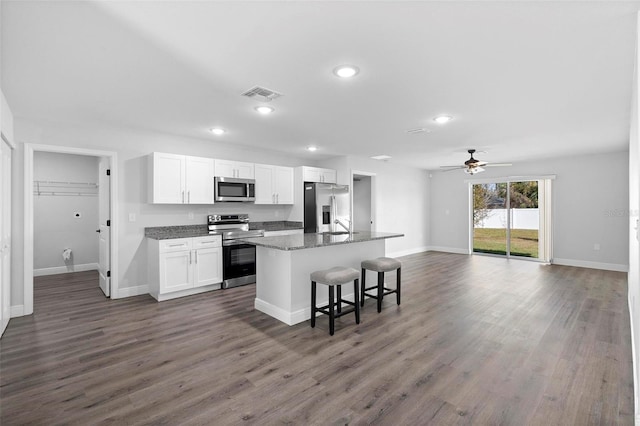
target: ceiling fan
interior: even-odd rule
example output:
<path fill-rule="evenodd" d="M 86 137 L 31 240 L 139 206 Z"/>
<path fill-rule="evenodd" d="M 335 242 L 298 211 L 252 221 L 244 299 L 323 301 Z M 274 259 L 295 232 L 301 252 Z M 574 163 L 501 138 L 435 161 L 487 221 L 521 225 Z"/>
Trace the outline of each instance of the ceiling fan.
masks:
<path fill-rule="evenodd" d="M 490 164 L 484 161 L 479 160 L 474 158 L 473 155 L 476 151 L 475 149 L 470 149 L 467 151 L 470 155 L 470 159 L 464 162 L 464 165 L 454 166 L 440 166 L 445 171 L 455 170 L 460 169 L 464 169 L 465 173 L 472 175 L 478 173 L 485 171 L 484 167 L 510 166 L 513 164 L 507 163 L 496 163 Z"/>

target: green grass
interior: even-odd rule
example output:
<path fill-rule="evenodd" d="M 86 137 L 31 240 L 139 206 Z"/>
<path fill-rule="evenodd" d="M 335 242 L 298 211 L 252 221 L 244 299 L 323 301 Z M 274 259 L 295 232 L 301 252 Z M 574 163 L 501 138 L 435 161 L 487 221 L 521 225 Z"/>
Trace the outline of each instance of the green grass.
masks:
<path fill-rule="evenodd" d="M 506 229 L 484 228 L 475 228 L 474 232 L 473 251 L 476 252 L 498 254 L 506 254 Z M 521 230 L 515 229 L 511 231 L 511 255 L 538 258 L 538 230 Z"/>

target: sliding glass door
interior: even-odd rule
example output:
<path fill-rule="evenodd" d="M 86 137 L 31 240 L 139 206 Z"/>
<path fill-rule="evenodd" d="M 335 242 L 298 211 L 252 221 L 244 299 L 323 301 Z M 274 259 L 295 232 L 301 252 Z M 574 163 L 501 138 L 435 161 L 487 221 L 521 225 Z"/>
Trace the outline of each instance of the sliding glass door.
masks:
<path fill-rule="evenodd" d="M 544 248 L 546 241 L 544 236 L 549 233 L 540 227 L 549 222 L 543 219 L 545 209 L 541 207 L 539 192 L 541 187 L 545 185 L 545 181 L 531 180 L 472 184 L 472 207 L 473 225 L 472 230 L 473 252 L 544 260 L 548 260 L 547 255 L 549 251 Z"/>

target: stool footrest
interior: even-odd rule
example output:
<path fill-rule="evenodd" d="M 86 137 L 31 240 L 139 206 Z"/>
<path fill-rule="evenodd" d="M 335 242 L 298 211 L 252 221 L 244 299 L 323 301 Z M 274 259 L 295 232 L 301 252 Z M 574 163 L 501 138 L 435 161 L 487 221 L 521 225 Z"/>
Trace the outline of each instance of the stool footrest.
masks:
<path fill-rule="evenodd" d="M 396 289 L 391 289 L 384 287 L 383 297 L 386 295 L 394 293 L 396 293 L 399 291 Z M 371 294 L 366 292 L 367 290 L 376 289 L 377 289 L 377 287 L 373 287 L 373 288 L 366 289 L 364 293 L 363 294 L 368 297 L 372 298 L 377 299 L 377 293 L 374 295 Z"/>
<path fill-rule="evenodd" d="M 336 310 L 336 312 L 334 312 L 334 318 L 338 318 L 346 314 L 352 313 L 356 311 L 356 307 L 355 306 L 350 308 L 344 309 L 343 308 L 339 314 Z M 318 311 L 327 315 L 331 315 L 328 309 L 330 305 L 328 305 L 316 308 L 317 313 Z"/>

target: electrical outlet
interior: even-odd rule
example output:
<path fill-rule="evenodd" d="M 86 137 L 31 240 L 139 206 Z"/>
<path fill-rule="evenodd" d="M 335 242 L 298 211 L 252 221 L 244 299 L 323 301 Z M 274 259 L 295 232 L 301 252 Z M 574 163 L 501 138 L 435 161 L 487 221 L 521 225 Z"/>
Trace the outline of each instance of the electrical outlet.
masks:
<path fill-rule="evenodd" d="M 593 246 L 593 250 L 595 251 L 599 251 L 600 249 L 600 245 L 599 243 L 595 243 Z"/>
<path fill-rule="evenodd" d="M 281 211 L 277 210 L 275 212 L 275 216 L 277 219 L 280 215 L 280 212 Z"/>
<path fill-rule="evenodd" d="M 194 214 L 193 212 L 189 212 L 188 215 L 188 219 L 194 219 Z"/>

